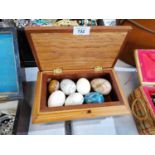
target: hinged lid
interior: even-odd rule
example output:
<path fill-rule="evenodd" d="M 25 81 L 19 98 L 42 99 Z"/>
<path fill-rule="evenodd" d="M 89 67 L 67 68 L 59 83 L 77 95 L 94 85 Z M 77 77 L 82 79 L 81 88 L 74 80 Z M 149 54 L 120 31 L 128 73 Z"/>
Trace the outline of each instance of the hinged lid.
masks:
<path fill-rule="evenodd" d="M 10 100 L 19 99 L 22 97 L 22 87 L 20 77 L 20 69 L 19 56 L 16 31 L 14 28 L 0 28 L 0 101 L 6 101 Z"/>
<path fill-rule="evenodd" d="M 121 47 L 126 37 L 128 32 L 132 28 L 127 26 L 108 27 L 100 26 L 92 27 L 91 26 L 89 35 L 73 35 L 73 27 L 27 27 L 25 28 L 27 36 L 33 52 L 36 62 L 38 66 L 41 71 L 50 71 L 56 68 L 61 68 L 64 70 L 75 70 L 92 69 L 96 66 L 101 66 L 104 68 L 112 68 L 118 56 Z"/>
<path fill-rule="evenodd" d="M 135 56 L 136 64 L 137 68 L 140 81 L 141 85 L 148 85 L 152 86 L 155 85 L 155 50 L 141 49 L 139 49 L 135 51 Z"/>

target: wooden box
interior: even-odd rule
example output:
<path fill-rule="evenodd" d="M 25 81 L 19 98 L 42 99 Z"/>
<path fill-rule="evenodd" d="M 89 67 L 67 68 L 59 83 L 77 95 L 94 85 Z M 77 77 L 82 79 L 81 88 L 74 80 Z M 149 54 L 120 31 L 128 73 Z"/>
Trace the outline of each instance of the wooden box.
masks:
<path fill-rule="evenodd" d="M 20 76 L 20 64 L 18 47 L 16 31 L 16 29 L 12 28 L 0 28 L 0 72 L 1 70 L 0 77 L 0 101 L 2 102 L 11 100 L 15 100 L 20 99 L 23 97 L 22 84 Z"/>
<path fill-rule="evenodd" d="M 138 75 L 140 83 L 141 86 L 135 90 L 134 91 L 129 97 L 129 100 L 132 112 L 136 121 L 137 127 L 139 131 L 140 134 L 155 134 L 155 104 L 153 101 L 153 100 L 155 93 L 155 66 L 155 50 L 152 50 L 140 49 L 135 51 L 135 56 L 136 64 L 138 72 Z"/>
<path fill-rule="evenodd" d="M 123 51 L 120 55 L 120 59 L 131 65 L 136 66 L 135 64 L 134 53 L 135 49 L 155 49 L 155 39 L 154 35 L 155 25 L 155 19 L 124 19 L 122 20 L 117 20 L 117 24 L 120 25 L 128 26 L 132 26 L 132 30 L 128 37 L 127 43 L 123 50 Z"/>
<path fill-rule="evenodd" d="M 79 119 L 100 117 L 105 116 L 121 115 L 130 113 L 129 107 L 120 85 L 116 74 L 113 68 L 118 56 L 120 50 L 126 37 L 128 32 L 132 28 L 128 27 L 110 27 L 99 26 L 95 27 L 91 27 L 90 34 L 88 35 L 73 35 L 73 27 L 25 27 L 26 34 L 33 52 L 36 61 L 39 69 L 36 87 L 35 98 L 33 107 L 32 120 L 33 123 L 38 123 L 58 121 L 62 121 Z M 92 78 L 101 77 L 108 79 L 112 85 L 112 90 L 110 94 L 105 97 L 105 102 L 102 104 L 88 104 L 69 106 L 55 107 L 49 108 L 47 105 L 47 100 L 49 95 L 47 89 L 48 80 L 52 78 L 60 80 L 64 78 L 69 78 L 76 81 L 77 79 L 83 77 L 87 77 L 90 81 Z"/>

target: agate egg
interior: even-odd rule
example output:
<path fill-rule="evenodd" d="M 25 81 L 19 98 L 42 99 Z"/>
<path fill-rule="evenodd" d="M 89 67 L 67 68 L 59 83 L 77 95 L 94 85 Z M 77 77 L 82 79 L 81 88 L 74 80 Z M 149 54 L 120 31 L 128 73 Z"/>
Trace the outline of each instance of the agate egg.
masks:
<path fill-rule="evenodd" d="M 65 105 L 81 105 L 83 103 L 84 99 L 82 94 L 78 93 L 74 93 L 70 95 L 66 98 L 65 103 Z"/>
<path fill-rule="evenodd" d="M 67 95 L 69 95 L 75 92 L 76 90 L 76 86 L 74 82 L 75 81 L 73 81 L 69 79 L 65 79 L 61 81 L 60 86 L 61 90 Z"/>
<path fill-rule="evenodd" d="M 85 78 L 80 78 L 77 82 L 77 91 L 83 95 L 84 95 L 90 92 L 91 87 L 89 81 Z"/>
<path fill-rule="evenodd" d="M 85 95 L 84 99 L 84 103 L 103 103 L 104 102 L 104 98 L 102 94 L 98 92 L 92 92 L 88 93 L 87 95 Z"/>
<path fill-rule="evenodd" d="M 54 92 L 49 96 L 48 103 L 48 107 L 54 107 L 63 106 L 63 105 L 65 101 L 65 95 L 62 91 L 58 90 Z"/>
<path fill-rule="evenodd" d="M 59 81 L 55 80 L 51 80 L 49 83 L 48 88 L 49 93 L 51 93 L 59 89 Z"/>
<path fill-rule="evenodd" d="M 110 82 L 108 80 L 101 78 L 95 78 L 97 79 L 93 79 L 91 82 L 91 85 L 94 90 L 95 91 L 100 93 L 104 95 L 108 95 L 111 91 L 112 87 Z"/>

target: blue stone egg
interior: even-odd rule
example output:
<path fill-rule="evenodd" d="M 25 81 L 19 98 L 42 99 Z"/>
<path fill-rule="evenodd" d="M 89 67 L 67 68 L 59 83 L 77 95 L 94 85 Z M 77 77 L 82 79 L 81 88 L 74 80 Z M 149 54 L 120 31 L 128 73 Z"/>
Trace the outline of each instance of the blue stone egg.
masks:
<path fill-rule="evenodd" d="M 84 103 L 103 103 L 104 101 L 104 97 L 101 93 L 97 92 L 92 92 L 88 93 L 87 95 L 85 95 L 84 99 Z"/>

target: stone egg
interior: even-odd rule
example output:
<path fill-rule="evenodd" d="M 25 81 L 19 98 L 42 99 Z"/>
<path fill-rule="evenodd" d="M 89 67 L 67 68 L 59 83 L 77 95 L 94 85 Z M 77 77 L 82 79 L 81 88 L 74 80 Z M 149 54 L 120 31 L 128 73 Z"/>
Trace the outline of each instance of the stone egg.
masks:
<path fill-rule="evenodd" d="M 51 93 L 59 89 L 59 81 L 57 80 L 52 80 L 49 82 L 48 89 L 49 93 Z"/>
<path fill-rule="evenodd" d="M 74 81 L 73 81 L 69 79 L 65 79 L 61 81 L 60 86 L 61 90 L 67 95 L 69 95 L 73 93 L 75 93 L 76 89 L 76 85 L 75 85 Z"/>
<path fill-rule="evenodd" d="M 111 91 L 112 87 L 110 82 L 108 80 L 101 78 L 95 78 L 97 79 L 93 79 L 91 82 L 91 85 L 94 90 L 95 91 L 100 93 L 104 95 L 108 95 Z"/>
<path fill-rule="evenodd" d="M 90 82 L 85 78 L 80 78 L 77 82 L 77 91 L 83 95 L 84 95 L 90 92 L 91 86 L 90 87 Z"/>
<path fill-rule="evenodd" d="M 82 94 L 78 93 L 74 93 L 70 95 L 66 98 L 65 103 L 65 105 L 81 105 L 83 103 L 84 99 Z"/>
<path fill-rule="evenodd" d="M 104 102 L 104 98 L 102 94 L 98 92 L 92 92 L 88 93 L 87 95 L 85 95 L 84 99 L 84 103 L 103 103 Z"/>
<path fill-rule="evenodd" d="M 48 103 L 48 107 L 54 107 L 63 106 L 63 105 L 65 101 L 65 95 L 62 91 L 58 90 L 54 92 L 49 96 Z"/>

